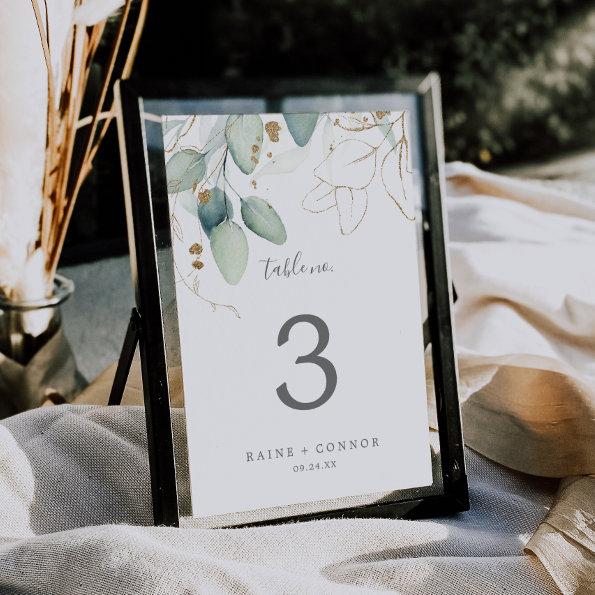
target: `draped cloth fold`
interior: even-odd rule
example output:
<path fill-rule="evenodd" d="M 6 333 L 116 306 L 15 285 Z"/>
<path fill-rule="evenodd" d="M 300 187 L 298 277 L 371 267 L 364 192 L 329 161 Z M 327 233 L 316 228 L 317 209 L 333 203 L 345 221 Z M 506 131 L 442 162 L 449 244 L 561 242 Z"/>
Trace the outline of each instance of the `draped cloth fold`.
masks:
<path fill-rule="evenodd" d="M 459 296 L 454 312 L 461 387 L 461 404 L 466 443 L 488 457 L 511 468 L 536 475 L 555 477 L 595 473 L 595 254 L 595 194 L 578 196 L 550 187 L 486 173 L 468 165 L 455 163 L 448 167 L 447 201 L 450 226 L 450 255 L 454 282 Z"/>
<path fill-rule="evenodd" d="M 143 396 L 136 367 L 120 408 L 63 405 L 28 412 L 0 422 L 0 593 L 261 593 L 319 593 L 496 594 L 593 593 L 595 512 L 594 475 L 595 331 L 595 193 L 586 186 L 578 192 L 488 174 L 461 163 L 447 167 L 447 207 L 449 218 L 451 270 L 459 298 L 454 310 L 460 378 L 461 408 L 466 442 L 471 511 L 454 517 L 423 521 L 346 519 L 233 530 L 201 530 L 188 521 L 182 529 L 150 528 L 150 492 L 143 410 L 131 405 Z M 77 399 L 79 403 L 106 403 L 111 379 L 108 372 Z M 174 436 L 180 436 L 181 411 L 173 409 Z"/>
<path fill-rule="evenodd" d="M 447 202 L 450 231 L 450 254 L 453 279 L 459 298 L 454 309 L 460 381 L 461 410 L 466 444 L 491 459 L 513 469 L 540 476 L 565 478 L 551 511 L 530 540 L 527 551 L 537 554 L 564 593 L 595 593 L 595 481 L 593 477 L 572 477 L 595 473 L 595 188 L 581 184 L 579 193 L 548 184 L 517 180 L 483 172 L 467 164 L 455 163 L 447 167 Z"/>

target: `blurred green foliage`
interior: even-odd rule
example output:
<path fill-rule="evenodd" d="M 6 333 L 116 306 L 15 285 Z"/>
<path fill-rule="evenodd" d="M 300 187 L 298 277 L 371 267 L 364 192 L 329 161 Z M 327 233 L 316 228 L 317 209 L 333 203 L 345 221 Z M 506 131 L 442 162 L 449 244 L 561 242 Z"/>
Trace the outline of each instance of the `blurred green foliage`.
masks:
<path fill-rule="evenodd" d="M 595 137 L 595 1 L 563 0 L 411 0 L 404 2 L 391 0 L 223 0 L 212 4 L 207 14 L 196 22 L 197 62 L 208 76 L 390 76 L 438 71 L 442 78 L 447 159 L 462 159 L 484 164 L 540 158 L 558 151 L 592 144 Z"/>

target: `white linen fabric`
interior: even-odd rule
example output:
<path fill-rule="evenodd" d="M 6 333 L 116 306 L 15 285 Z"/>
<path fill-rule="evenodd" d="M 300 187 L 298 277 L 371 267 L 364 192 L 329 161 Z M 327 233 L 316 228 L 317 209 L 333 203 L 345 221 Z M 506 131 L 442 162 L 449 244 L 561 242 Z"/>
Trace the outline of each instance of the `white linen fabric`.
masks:
<path fill-rule="evenodd" d="M 472 510 L 456 517 L 419 521 L 391 520 L 334 520 L 230 530 L 180 529 L 131 526 L 151 524 L 150 492 L 143 410 L 139 407 L 99 407 L 66 405 L 39 409 L 9 418 L 0 425 L 0 593 L 89 595 L 94 594 L 295 593 L 343 593 L 394 592 L 413 594 L 541 594 L 558 592 L 547 572 L 534 557 L 522 554 L 523 547 L 551 504 L 557 481 L 533 478 L 505 469 L 468 450 Z M 174 410 L 174 426 L 179 429 L 182 418 L 180 410 Z"/>
<path fill-rule="evenodd" d="M 468 449 L 467 457 L 472 509 L 462 515 L 424 521 L 384 520 L 334 520 L 232 530 L 205 530 L 188 525 L 182 529 L 150 528 L 151 508 L 143 413 L 139 407 L 110 408 L 68 405 L 44 408 L 13 417 L 0 424 L 0 593 L 46 594 L 135 593 L 337 593 L 394 592 L 416 594 L 557 593 L 589 593 L 595 590 L 592 580 L 595 521 L 592 478 L 566 479 L 551 512 L 559 477 L 593 473 L 595 377 L 595 199 L 485 173 L 464 164 L 452 164 L 447 171 L 452 270 L 459 300 L 454 308 L 461 379 L 462 412 L 466 442 L 476 450 L 516 471 L 503 467 Z M 102 316 L 108 321 L 115 305 L 108 298 Z M 523 547 L 527 546 L 543 560 L 549 572 Z M 81 352 L 91 329 L 81 329 Z M 179 429 L 182 415 L 174 411 L 174 424 Z M 98 320 L 99 301 L 94 302 L 93 321 Z M 96 388 L 105 402 L 108 390 Z"/>

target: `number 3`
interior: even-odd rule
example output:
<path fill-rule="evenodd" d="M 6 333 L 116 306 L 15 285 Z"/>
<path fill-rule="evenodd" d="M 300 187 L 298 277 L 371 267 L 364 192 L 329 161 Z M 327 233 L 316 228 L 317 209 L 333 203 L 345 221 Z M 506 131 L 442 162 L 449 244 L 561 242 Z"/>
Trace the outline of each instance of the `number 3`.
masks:
<path fill-rule="evenodd" d="M 314 326 L 318 334 L 318 344 L 310 354 L 297 357 L 295 364 L 311 363 L 320 367 L 324 372 L 326 379 L 325 390 L 319 398 L 311 402 L 305 402 L 298 401 L 291 396 L 285 382 L 276 389 L 279 399 L 288 407 L 299 410 L 309 410 L 319 407 L 328 401 L 335 391 L 337 383 L 337 376 L 336 369 L 330 361 L 320 355 L 328 345 L 330 335 L 327 324 L 319 317 L 309 314 L 301 314 L 291 318 L 284 323 L 279 332 L 278 339 L 278 346 L 284 345 L 289 339 L 289 334 L 293 326 L 303 321 Z"/>

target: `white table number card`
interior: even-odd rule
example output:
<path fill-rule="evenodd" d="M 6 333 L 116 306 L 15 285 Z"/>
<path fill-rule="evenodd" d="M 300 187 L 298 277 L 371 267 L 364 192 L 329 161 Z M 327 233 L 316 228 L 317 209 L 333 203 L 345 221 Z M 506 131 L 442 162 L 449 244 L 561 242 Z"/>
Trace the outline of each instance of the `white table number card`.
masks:
<path fill-rule="evenodd" d="M 163 116 L 163 130 L 186 414 L 192 514 L 201 518 L 234 514 L 318 502 L 320 510 L 345 507 L 344 499 L 357 497 L 360 503 L 371 503 L 398 490 L 431 485 L 432 468 L 428 426 L 420 286 L 414 206 L 418 200 L 412 174 L 407 112 L 373 112 L 364 113 L 276 114 Z"/>

